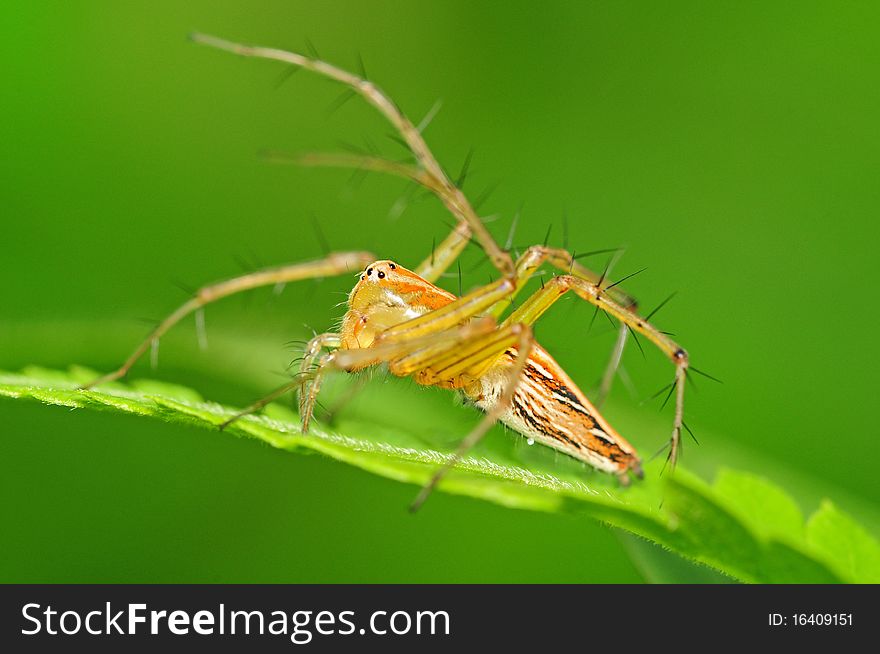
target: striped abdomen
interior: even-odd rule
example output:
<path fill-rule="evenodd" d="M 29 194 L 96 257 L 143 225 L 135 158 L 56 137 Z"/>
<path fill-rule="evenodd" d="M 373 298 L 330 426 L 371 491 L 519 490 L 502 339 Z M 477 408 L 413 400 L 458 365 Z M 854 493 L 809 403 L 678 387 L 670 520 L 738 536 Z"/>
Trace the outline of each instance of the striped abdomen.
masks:
<path fill-rule="evenodd" d="M 631 470 L 641 477 L 640 461 L 634 448 L 610 426 L 546 350 L 535 343 L 512 403 L 500 419 L 503 423 L 525 436 L 577 458 L 600 470 L 618 475 L 623 482 L 627 480 L 627 472 Z M 510 350 L 500 360 L 498 364 L 481 379 L 481 394 L 470 398 L 478 407 L 485 410 L 493 406 L 500 394 L 516 355 L 515 350 Z"/>

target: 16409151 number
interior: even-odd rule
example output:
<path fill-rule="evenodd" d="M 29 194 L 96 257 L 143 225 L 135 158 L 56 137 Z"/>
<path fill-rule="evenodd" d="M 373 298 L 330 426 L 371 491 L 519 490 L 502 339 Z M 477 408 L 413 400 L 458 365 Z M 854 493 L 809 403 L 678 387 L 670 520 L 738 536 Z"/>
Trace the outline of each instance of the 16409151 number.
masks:
<path fill-rule="evenodd" d="M 794 613 L 788 616 L 778 613 L 770 613 L 768 616 L 768 625 L 774 626 L 853 626 L 853 617 L 851 613 Z"/>

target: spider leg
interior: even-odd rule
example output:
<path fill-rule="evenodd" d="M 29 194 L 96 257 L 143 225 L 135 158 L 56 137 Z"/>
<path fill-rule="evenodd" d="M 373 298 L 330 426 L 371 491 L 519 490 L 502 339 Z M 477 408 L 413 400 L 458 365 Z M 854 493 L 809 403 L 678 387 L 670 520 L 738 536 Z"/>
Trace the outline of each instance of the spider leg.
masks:
<path fill-rule="evenodd" d="M 221 431 L 243 417 L 254 413 L 291 391 L 298 391 L 302 433 L 308 433 L 318 396 L 324 377 L 328 372 L 339 371 L 352 372 L 368 366 L 381 363 L 396 353 L 406 352 L 408 348 L 419 349 L 437 341 L 448 344 L 449 339 L 459 338 L 457 334 L 441 334 L 440 338 L 424 337 L 410 343 L 400 343 L 389 346 L 334 352 L 323 356 L 318 363 L 308 370 L 303 370 L 291 380 L 238 412 L 219 425 Z M 474 330 L 472 326 L 462 328 L 461 337 L 467 338 Z M 354 352 L 359 356 L 340 359 L 339 353 Z M 338 337 L 338 334 L 321 334 L 313 340 L 325 340 L 321 337 Z M 328 343 L 335 339 L 329 339 L 320 346 L 334 347 Z M 368 358 L 371 363 L 364 363 L 363 358 Z"/>
<path fill-rule="evenodd" d="M 431 255 L 424 260 L 413 272 L 430 282 L 436 282 L 439 278 L 454 262 L 472 239 L 472 232 L 466 223 L 459 222 L 450 233 L 436 248 L 432 249 Z"/>
<path fill-rule="evenodd" d="M 302 387 L 303 383 L 303 372 L 295 376 L 293 380 L 277 388 L 267 395 L 261 398 L 232 416 L 219 425 L 219 429 L 223 430 L 230 425 L 245 416 L 256 412 L 263 408 L 280 397 L 291 391 Z"/>
<path fill-rule="evenodd" d="M 502 325 L 522 323 L 531 325 L 554 303 L 568 291 L 572 291 L 581 298 L 620 321 L 627 329 L 642 334 L 667 356 L 675 367 L 675 378 L 673 382 L 676 394 L 676 403 L 672 434 L 670 440 L 669 462 L 673 467 L 678 457 L 683 418 L 684 388 L 689 361 L 687 352 L 667 335 L 661 332 L 649 322 L 630 309 L 616 302 L 600 285 L 572 275 L 561 275 L 552 278 L 511 313 Z"/>
<path fill-rule="evenodd" d="M 315 336 L 308 343 L 305 348 L 300 370 L 301 374 L 300 378 L 301 382 L 299 389 L 299 398 L 298 402 L 300 415 L 303 415 L 304 401 L 308 394 L 310 385 L 308 375 L 312 371 L 321 352 L 325 349 L 334 349 L 341 346 L 341 335 L 336 333 L 324 333 Z"/>
<path fill-rule="evenodd" d="M 481 287 L 465 295 L 446 305 L 427 313 L 394 326 L 384 331 L 379 337 L 382 342 L 388 343 L 432 333 L 451 328 L 488 311 L 493 305 L 507 297 L 515 288 L 515 281 L 504 278 Z"/>
<path fill-rule="evenodd" d="M 461 459 L 465 454 L 479 442 L 510 406 L 525 369 L 534 341 L 532 330 L 528 325 L 518 323 L 501 327 L 494 333 L 474 338 L 471 342 L 466 342 L 449 352 L 438 353 L 435 359 L 424 362 L 425 366 L 416 376 L 420 383 L 433 383 L 450 382 L 455 385 L 462 385 L 477 378 L 472 374 L 497 361 L 499 357 L 512 348 L 516 348 L 516 359 L 497 399 L 470 433 L 464 437 L 454 452 L 423 487 L 410 507 L 411 512 L 418 510 L 441 480 Z"/>
<path fill-rule="evenodd" d="M 506 298 L 493 309 L 492 314 L 498 319 L 509 306 L 513 300 L 529 279 L 546 263 L 551 265 L 563 272 L 600 286 L 609 286 L 612 282 L 606 278 L 607 273 L 599 274 L 580 263 L 575 255 L 565 249 L 536 245 L 528 248 L 516 262 L 516 270 L 517 282 L 516 291 Z M 596 400 L 596 406 L 601 405 L 609 393 L 623 354 L 628 335 L 628 330 L 626 324 L 621 324 L 617 339 L 604 372 Z M 634 314 L 637 310 L 637 300 L 619 288 L 615 287 L 607 289 L 606 293 L 617 303 Z"/>
<path fill-rule="evenodd" d="M 539 245 L 535 245 L 528 248 L 516 261 L 516 269 L 517 287 L 516 291 L 494 308 L 492 313 L 497 319 L 508 308 L 528 280 L 546 263 L 551 265 L 562 272 L 595 284 L 606 286 L 610 285 L 610 280 L 580 263 L 577 256 L 564 249 Z M 619 304 L 628 309 L 635 311 L 637 307 L 637 301 L 617 287 L 608 290 L 607 294 Z"/>
<path fill-rule="evenodd" d="M 324 349 L 337 349 L 342 345 L 341 335 L 337 333 L 324 333 L 316 336 L 309 341 L 305 348 L 300 370 L 302 374 L 299 378 L 301 382 L 297 389 L 299 412 L 301 416 L 305 413 L 305 402 L 309 395 L 312 378 L 309 374 L 315 369 L 319 356 Z M 355 382 L 326 412 L 323 418 L 328 424 L 332 424 L 337 413 L 362 390 L 367 381 L 366 377 L 359 377 Z"/>
<path fill-rule="evenodd" d="M 185 317 L 211 303 L 234 294 L 260 287 L 313 278 L 338 275 L 358 271 L 376 258 L 369 252 L 342 252 L 329 254 L 326 258 L 314 261 L 287 265 L 261 270 L 206 286 L 197 291 L 194 296 L 163 320 L 132 353 L 126 361 L 117 369 L 82 386 L 82 388 L 90 388 L 99 384 L 119 379 L 126 375 L 135 363 L 176 324 Z"/>
<path fill-rule="evenodd" d="M 620 366 L 623 352 L 627 339 L 629 335 L 629 331 L 625 323 L 621 323 L 615 344 L 602 377 L 599 388 L 596 395 L 595 403 L 597 407 L 602 405 L 609 394 L 615 377 Z"/>
<path fill-rule="evenodd" d="M 426 188 L 442 199 L 444 195 L 443 186 L 422 168 L 409 164 L 387 160 L 376 156 L 347 153 L 306 153 L 298 155 L 287 155 L 273 152 L 266 155 L 265 160 L 275 163 L 293 164 L 314 167 L 334 167 L 353 168 L 366 171 L 381 172 L 405 178 Z M 450 266 L 473 238 L 473 234 L 468 221 L 460 219 L 447 238 L 432 250 L 431 254 L 413 271 L 428 281 L 435 282 Z"/>
<path fill-rule="evenodd" d="M 516 349 L 516 358 L 498 399 L 475 427 L 461 442 L 456 450 L 423 488 L 411 506 L 414 511 L 421 506 L 439 482 L 467 451 L 477 444 L 510 405 L 534 342 L 532 331 L 528 325 L 514 324 L 498 328 L 492 319 L 487 317 L 437 333 L 363 349 L 339 350 L 324 357 L 319 365 L 302 415 L 305 431 L 324 375 L 333 370 L 354 370 L 381 362 L 388 363 L 392 373 L 399 376 L 412 376 L 420 384 L 459 388 L 476 383 L 482 370 L 512 348 Z"/>
<path fill-rule="evenodd" d="M 323 356 L 310 376 L 308 391 L 304 393 L 300 401 L 303 433 L 307 433 L 314 413 L 314 409 L 324 379 L 328 373 L 341 371 L 350 372 L 385 363 L 390 364 L 397 359 L 423 351 L 444 351 L 458 347 L 461 343 L 493 331 L 498 327 L 492 318 L 482 318 L 447 329 L 399 339 L 393 342 L 380 341 L 367 348 L 340 349 Z"/>
<path fill-rule="evenodd" d="M 411 177 L 414 172 L 419 182 L 434 192 L 456 219 L 467 225 L 490 259 L 503 276 L 511 276 L 514 271 L 512 258 L 495 241 L 464 194 L 449 178 L 428 147 L 419 129 L 405 116 L 396 103 L 392 100 L 374 83 L 319 59 L 279 49 L 244 45 L 209 35 L 197 33 L 191 36 L 195 42 L 243 56 L 274 60 L 311 71 L 347 86 L 380 112 L 398 132 L 412 153 L 417 165 L 411 169 L 401 169 L 391 162 L 378 163 L 381 159 L 366 157 L 357 162 L 357 167 L 366 167 Z M 312 163 L 331 165 L 329 158 Z M 319 157 L 333 157 L 336 155 L 315 155 Z M 343 163 L 338 156 L 335 163 Z M 345 161 L 346 165 L 351 165 L 352 161 Z"/>

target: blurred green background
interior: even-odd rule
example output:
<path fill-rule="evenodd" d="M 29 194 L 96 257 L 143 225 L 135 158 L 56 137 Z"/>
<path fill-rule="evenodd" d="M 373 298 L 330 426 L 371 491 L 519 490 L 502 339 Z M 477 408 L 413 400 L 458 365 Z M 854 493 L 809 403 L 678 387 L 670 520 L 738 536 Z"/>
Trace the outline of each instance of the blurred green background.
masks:
<path fill-rule="evenodd" d="M 334 249 L 367 249 L 414 267 L 445 234 L 448 217 L 436 201 L 415 199 L 399 219 L 388 215 L 404 188 L 401 181 L 375 176 L 353 185 L 348 172 L 277 167 L 258 160 L 259 149 L 334 150 L 344 143 L 375 143 L 388 156 L 401 156 L 381 118 L 357 100 L 329 112 L 341 89 L 304 72 L 278 84 L 283 67 L 196 47 L 185 36 L 196 29 L 243 41 L 303 50 L 308 40 L 328 60 L 355 70 L 360 55 L 368 72 L 416 122 L 441 98 L 444 104 L 425 135 L 441 162 L 455 175 L 472 146 L 475 154 L 465 190 L 474 198 L 498 182 L 482 213 L 498 216 L 489 226 L 502 241 L 518 206 L 523 205 L 516 245 L 540 242 L 552 223 L 551 243 L 562 244 L 562 214 L 568 214 L 570 247 L 580 251 L 627 245 L 616 276 L 649 267 L 627 286 L 649 309 L 676 289 L 680 294 L 656 318 L 690 350 L 695 365 L 725 380 L 688 392 L 687 419 L 702 441 L 685 453 L 685 464 L 709 476 L 719 463 L 757 470 L 792 489 L 808 511 L 827 493 L 877 534 L 876 303 L 880 144 L 880 11 L 875 3 L 694 3 L 358 2 L 4 2 L 0 14 L 2 258 L 5 280 L 0 291 L 0 369 L 79 363 L 106 370 L 118 364 L 149 328 L 140 320 L 161 318 L 185 297 L 174 282 L 192 286 L 241 273 L 241 267 L 308 259 L 320 254 L 313 215 Z M 415 490 L 318 457 L 299 457 L 224 435 L 123 416 L 90 414 L 1 400 L 0 581 L 146 581 L 637 582 L 645 578 L 643 547 L 594 522 L 516 511 L 438 493 L 416 517 L 404 511 Z M 143 362 L 134 373 L 192 385 L 211 399 L 243 405 L 277 384 L 292 351 L 284 343 L 333 326 L 350 278 L 292 285 L 277 299 L 267 290 L 208 309 L 209 351 L 199 352 L 190 320 L 163 343 L 157 372 Z M 630 348 L 623 361 L 634 390 L 619 382 L 606 414 L 647 456 L 663 443 L 672 417 L 641 401 L 669 381 L 671 369 L 658 353 Z M 591 308 L 567 299 L 537 326 L 538 338 L 586 389 L 593 389 L 614 337 L 604 320 L 588 331 Z M 448 395 L 380 379 L 348 409 L 369 412 L 384 391 L 402 399 L 384 417 L 390 424 L 418 420 L 418 403 L 452 408 Z M 485 282 L 488 269 L 471 250 L 463 259 L 464 287 Z"/>

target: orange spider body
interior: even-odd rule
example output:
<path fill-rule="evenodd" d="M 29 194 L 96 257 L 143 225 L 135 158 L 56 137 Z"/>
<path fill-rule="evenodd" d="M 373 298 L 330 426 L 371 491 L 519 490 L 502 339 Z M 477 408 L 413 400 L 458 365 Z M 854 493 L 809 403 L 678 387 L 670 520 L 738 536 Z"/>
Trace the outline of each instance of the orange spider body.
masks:
<path fill-rule="evenodd" d="M 533 342 L 522 376 L 510 403 L 499 416 L 500 421 L 522 435 L 581 460 L 596 468 L 616 475 L 626 484 L 630 470 L 641 477 L 640 461 L 634 448 L 612 428 L 561 367 L 543 347 Z M 391 328 L 450 304 L 460 298 L 393 262 L 384 260 L 375 262 L 364 271 L 349 295 L 348 308 L 341 327 L 341 349 L 369 348 L 382 340 L 382 334 Z M 490 411 L 498 401 L 516 359 L 517 349 L 512 347 L 493 359 L 487 366 L 478 367 L 472 375 L 465 372 L 445 378 L 439 370 L 420 371 L 412 376 L 417 383 L 459 390 L 466 399 L 484 411 Z M 388 369 L 394 374 L 400 374 L 392 359 Z"/>

